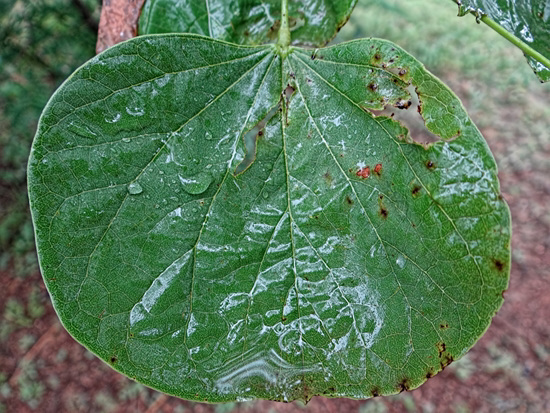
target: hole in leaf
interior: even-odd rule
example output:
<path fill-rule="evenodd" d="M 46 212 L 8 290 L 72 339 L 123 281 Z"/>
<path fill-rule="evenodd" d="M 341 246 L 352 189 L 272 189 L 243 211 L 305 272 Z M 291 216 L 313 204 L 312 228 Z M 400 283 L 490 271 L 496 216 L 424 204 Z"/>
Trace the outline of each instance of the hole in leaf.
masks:
<path fill-rule="evenodd" d="M 441 140 L 440 137 L 434 134 L 426 128 L 424 121 L 421 114 L 421 105 L 419 97 L 413 85 L 410 85 L 406 88 L 410 95 L 410 100 L 400 100 L 393 106 L 387 106 L 382 110 L 376 110 L 368 109 L 375 117 L 382 116 L 390 117 L 398 121 L 406 127 L 409 131 L 409 135 L 408 139 L 420 144 L 427 145 Z"/>
<path fill-rule="evenodd" d="M 257 139 L 263 135 L 263 130 L 267 124 L 275 115 L 279 111 L 280 103 L 273 107 L 262 120 L 257 123 L 253 128 L 246 132 L 243 138 L 246 152 L 246 155 L 236 168 L 233 175 L 236 176 L 247 170 L 253 163 L 256 157 Z"/>

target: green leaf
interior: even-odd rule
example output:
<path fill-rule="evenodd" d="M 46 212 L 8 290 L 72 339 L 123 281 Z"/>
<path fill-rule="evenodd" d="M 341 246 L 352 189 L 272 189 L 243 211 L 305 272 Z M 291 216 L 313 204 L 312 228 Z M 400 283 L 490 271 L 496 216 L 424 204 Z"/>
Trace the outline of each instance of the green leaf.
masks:
<path fill-rule="evenodd" d="M 455 95 L 408 54 L 390 42 L 366 39 L 314 51 L 291 47 L 285 60 L 277 55 L 276 46 L 244 47 L 196 35 L 174 35 L 142 36 L 110 48 L 81 67 L 55 93 L 42 115 L 29 162 L 29 192 L 41 269 L 55 307 L 65 327 L 79 341 L 119 371 L 144 384 L 187 399 L 216 402 L 260 398 L 291 401 L 321 394 L 333 397 L 365 398 L 415 388 L 466 352 L 486 330 L 499 306 L 508 283 L 510 260 L 510 215 L 500 195 L 495 162 L 486 144 Z M 443 139 L 428 146 L 415 143 L 398 121 L 369 112 L 386 106 L 407 107 L 415 88 L 427 128 Z M 256 143 L 251 145 L 249 131 L 255 131 Z M 246 149 L 255 150 L 255 158 L 247 157 Z"/>
<path fill-rule="evenodd" d="M 547 0 L 452 0 L 459 4 L 459 15 L 463 16 L 468 13 L 472 13 L 478 17 L 487 16 L 493 21 L 487 23 L 498 31 L 500 27 L 494 27 L 494 22 L 516 37 L 516 39 L 510 38 L 511 41 L 520 40 L 516 45 L 522 49 L 526 55 L 529 64 L 542 82 L 550 81 L 550 67 L 523 47 L 524 45 L 541 55 L 546 62 L 550 61 L 550 7 Z"/>
<path fill-rule="evenodd" d="M 239 44 L 257 45 L 275 40 L 280 26 L 281 14 L 281 0 L 212 0 L 202 1 L 180 0 L 146 0 L 139 22 L 139 35 L 179 32 L 200 34 Z M 304 1 L 290 0 L 288 6 L 293 43 L 312 46 L 322 46 L 330 41 L 348 20 L 357 0 L 308 0 Z"/>

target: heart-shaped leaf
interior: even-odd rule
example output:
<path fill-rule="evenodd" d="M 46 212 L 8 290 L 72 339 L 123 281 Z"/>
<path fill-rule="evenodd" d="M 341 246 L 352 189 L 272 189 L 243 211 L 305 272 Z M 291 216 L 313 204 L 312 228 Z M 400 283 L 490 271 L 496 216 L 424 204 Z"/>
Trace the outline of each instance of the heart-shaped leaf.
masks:
<path fill-rule="evenodd" d="M 486 15 L 537 52 L 541 54 L 546 61 L 550 61 L 550 5 L 547 0 L 452 0 L 459 4 L 459 15 L 471 13 L 479 17 Z M 528 62 L 542 82 L 550 81 L 550 67 L 534 57 L 526 55 Z"/>
<path fill-rule="evenodd" d="M 281 20 L 281 0 L 209 0 L 205 1 L 177 0 L 147 0 L 142 10 L 139 25 L 139 34 L 180 33 L 196 33 L 240 44 L 256 45 L 266 43 L 276 38 Z M 330 41 L 348 20 L 357 0 L 288 0 L 288 11 L 294 44 L 301 44 L 321 47 Z"/>
<path fill-rule="evenodd" d="M 122 373 L 159 390 L 188 399 L 216 402 L 257 398 L 278 400 L 309 399 L 312 395 L 364 398 L 415 388 L 466 352 L 484 332 L 501 304 L 509 273 L 510 216 L 499 190 L 495 163 L 485 142 L 454 94 L 407 53 L 389 42 L 368 39 L 314 51 L 292 47 L 283 59 L 275 46 L 243 47 L 197 35 L 141 36 L 108 49 L 81 67 L 56 92 L 42 115 L 29 163 L 29 192 L 42 274 L 64 326 L 75 338 Z M 426 146 L 415 143 L 398 121 L 369 112 L 390 105 L 406 109 L 416 88 L 427 128 L 443 140 Z"/>

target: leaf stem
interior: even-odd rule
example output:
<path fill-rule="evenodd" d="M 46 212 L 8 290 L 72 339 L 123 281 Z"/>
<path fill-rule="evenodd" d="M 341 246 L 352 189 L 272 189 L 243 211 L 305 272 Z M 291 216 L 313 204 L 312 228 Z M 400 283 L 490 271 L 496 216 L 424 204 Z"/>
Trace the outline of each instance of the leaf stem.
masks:
<path fill-rule="evenodd" d="M 281 23 L 278 35 L 277 47 L 279 51 L 280 56 L 284 58 L 288 55 L 288 51 L 291 39 L 288 18 L 288 0 L 281 0 Z"/>
<path fill-rule="evenodd" d="M 507 30 L 499 24 L 490 18 L 486 15 L 481 17 L 481 21 L 482 21 L 495 31 L 513 44 L 521 50 L 522 50 L 524 54 L 536 60 L 550 69 L 550 60 L 537 51 L 535 50 L 526 43 Z"/>

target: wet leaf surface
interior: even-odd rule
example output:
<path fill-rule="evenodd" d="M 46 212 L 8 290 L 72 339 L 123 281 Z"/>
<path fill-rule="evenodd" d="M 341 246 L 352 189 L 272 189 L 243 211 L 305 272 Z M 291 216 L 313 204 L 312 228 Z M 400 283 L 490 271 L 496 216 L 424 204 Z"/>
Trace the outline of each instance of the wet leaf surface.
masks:
<path fill-rule="evenodd" d="M 281 5 L 280 0 L 261 1 L 257 0 L 214 0 L 202 1 L 176 0 L 148 0 L 144 5 L 139 24 L 139 34 L 152 34 L 178 32 L 200 34 L 240 44 L 263 44 L 274 40 L 280 27 Z M 330 41 L 347 21 L 357 0 L 308 0 L 304 1 L 290 0 L 288 5 L 290 25 L 294 44 L 323 46 Z"/>
<path fill-rule="evenodd" d="M 550 6 L 547 0 L 453 0 L 459 4 L 459 14 L 464 15 L 470 12 L 478 16 L 486 15 L 498 23 L 525 43 L 550 60 Z M 528 62 L 542 82 L 550 81 L 550 69 L 531 57 L 527 57 Z"/>
<path fill-rule="evenodd" d="M 415 388 L 464 354 L 486 330 L 507 288 L 510 262 L 510 218 L 507 206 L 500 196 L 495 163 L 487 145 L 454 94 L 413 58 L 391 43 L 378 40 L 355 41 L 316 51 L 294 48 L 285 60 L 277 55 L 275 46 L 243 47 L 197 35 L 142 36 L 108 49 L 77 70 L 54 95 L 42 115 L 29 162 L 29 192 L 42 274 L 63 325 L 74 337 L 117 370 L 156 389 L 191 400 L 226 401 L 260 398 L 279 400 L 307 399 L 319 394 L 335 397 L 366 398 Z M 411 93 L 417 93 L 427 128 L 442 139 L 426 147 L 415 143 L 401 124 L 389 117 L 376 117 L 369 111 L 392 105 L 405 111 Z M 247 168 L 235 174 L 237 167 L 247 159 Z M 247 158 L 247 150 L 256 150 L 256 157 Z M 254 130 L 255 146 L 249 143 Z"/>

